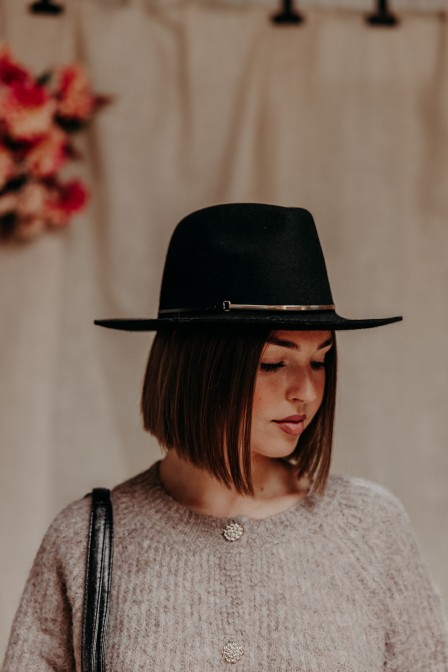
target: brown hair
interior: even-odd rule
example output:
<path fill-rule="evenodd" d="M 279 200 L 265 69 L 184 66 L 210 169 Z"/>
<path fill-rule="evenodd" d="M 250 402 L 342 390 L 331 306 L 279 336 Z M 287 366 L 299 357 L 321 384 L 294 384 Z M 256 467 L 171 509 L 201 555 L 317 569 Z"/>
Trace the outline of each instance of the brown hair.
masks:
<path fill-rule="evenodd" d="M 158 331 L 151 347 L 142 389 L 141 408 L 145 429 L 157 438 L 164 448 L 175 448 L 178 455 L 205 470 L 229 487 L 233 486 L 241 495 L 254 494 L 251 472 L 250 446 L 252 403 L 256 376 L 261 355 L 271 330 L 239 327 L 188 327 Z M 320 409 L 308 427 L 304 430 L 294 451 L 289 457 L 297 466 L 297 478 L 307 475 L 312 481 L 312 491 L 322 493 L 325 487 L 330 467 L 335 400 L 337 359 L 335 334 L 332 332 L 333 346 L 326 356 L 326 379 L 324 395 Z"/>

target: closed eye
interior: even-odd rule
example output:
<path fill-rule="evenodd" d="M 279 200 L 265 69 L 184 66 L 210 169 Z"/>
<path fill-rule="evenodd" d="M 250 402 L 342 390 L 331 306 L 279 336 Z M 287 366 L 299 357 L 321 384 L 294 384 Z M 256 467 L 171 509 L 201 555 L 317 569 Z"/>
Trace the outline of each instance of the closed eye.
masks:
<path fill-rule="evenodd" d="M 274 363 L 265 363 L 261 362 L 260 365 L 260 369 L 265 372 L 271 372 L 279 369 L 285 366 L 285 364 L 282 360 L 282 362 Z"/>
<path fill-rule="evenodd" d="M 318 370 L 322 368 L 325 368 L 326 364 L 325 362 L 311 362 L 311 367 L 316 370 Z"/>

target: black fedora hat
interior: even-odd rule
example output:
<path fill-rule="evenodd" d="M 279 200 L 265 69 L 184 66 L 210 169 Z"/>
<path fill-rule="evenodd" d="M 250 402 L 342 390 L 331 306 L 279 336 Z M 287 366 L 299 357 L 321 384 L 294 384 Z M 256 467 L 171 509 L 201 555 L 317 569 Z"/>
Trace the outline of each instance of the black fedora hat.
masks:
<path fill-rule="evenodd" d="M 249 325 L 296 330 L 349 330 L 375 327 L 402 320 L 401 316 L 376 319 L 347 319 L 337 315 L 330 287 L 324 258 L 312 215 L 306 209 L 255 203 L 229 203 L 205 208 L 189 214 L 177 226 L 172 236 L 167 253 L 160 295 L 159 311 L 157 319 L 133 318 L 95 320 L 95 324 L 111 328 L 132 331 L 150 331 L 182 325 Z"/>

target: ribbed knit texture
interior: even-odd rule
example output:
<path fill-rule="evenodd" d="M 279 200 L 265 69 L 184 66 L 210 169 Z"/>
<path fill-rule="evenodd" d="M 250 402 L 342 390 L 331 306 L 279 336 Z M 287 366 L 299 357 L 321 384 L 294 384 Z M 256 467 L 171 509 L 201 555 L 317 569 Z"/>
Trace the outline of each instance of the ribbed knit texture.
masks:
<path fill-rule="evenodd" d="M 447 623 L 441 599 L 429 575 L 407 515 L 398 499 L 387 490 L 366 480 L 331 474 L 324 496 L 309 496 L 285 511 L 258 521 L 244 516 L 218 518 L 194 512 L 173 500 L 158 481 L 158 462 L 147 471 L 113 489 L 115 544 L 107 660 L 107 672 L 207 672 L 231 670 L 244 672 L 448 672 L 448 644 Z M 2 672 L 79 672 L 86 543 L 90 509 L 89 497 L 67 506 L 50 526 L 37 555 L 14 622 Z M 229 640 L 243 647 L 240 659 L 234 663 L 226 662 L 221 652 Z M 227 541 L 222 533 L 230 521 L 238 521 L 245 529 L 239 540 Z"/>

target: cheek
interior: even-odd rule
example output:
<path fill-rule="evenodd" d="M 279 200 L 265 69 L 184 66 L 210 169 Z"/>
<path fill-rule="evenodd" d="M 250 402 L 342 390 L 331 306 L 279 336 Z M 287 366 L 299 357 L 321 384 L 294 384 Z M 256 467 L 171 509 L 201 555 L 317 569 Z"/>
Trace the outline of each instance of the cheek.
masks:
<path fill-rule="evenodd" d="M 321 405 L 323 400 L 325 389 L 325 375 L 323 375 L 316 385 L 316 411 Z"/>
<path fill-rule="evenodd" d="M 273 402 L 278 401 L 278 397 L 280 389 L 280 385 L 278 380 L 274 380 L 274 378 L 259 378 L 256 381 L 253 399 L 253 412 L 256 413 L 265 408 L 269 407 Z"/>

